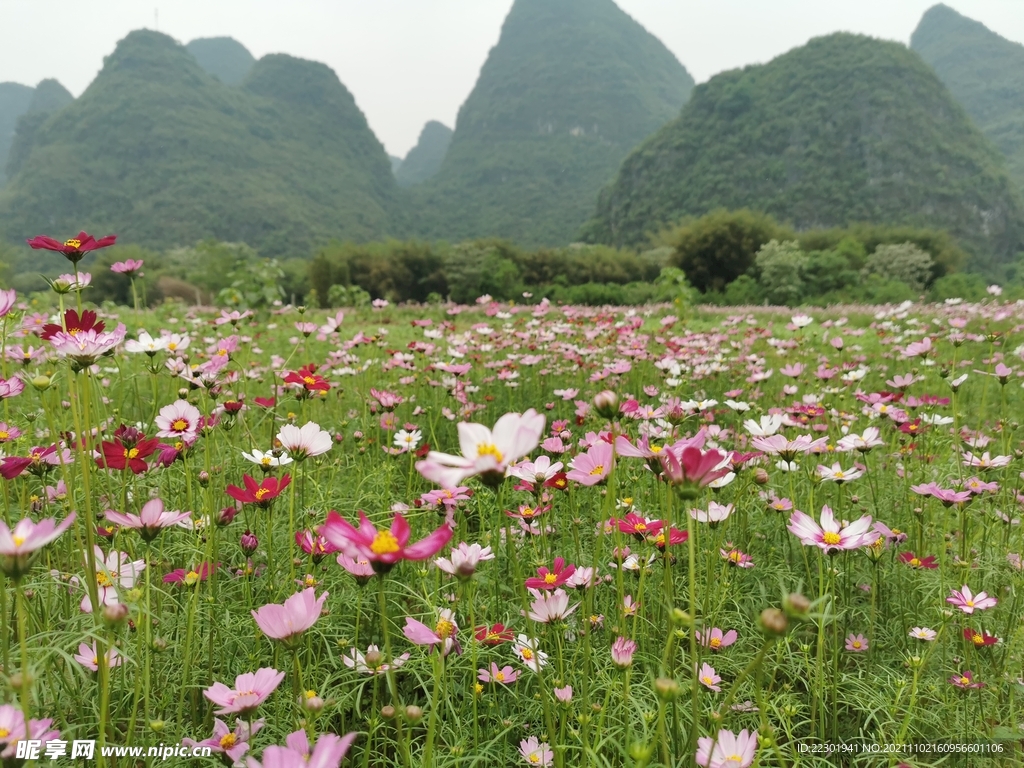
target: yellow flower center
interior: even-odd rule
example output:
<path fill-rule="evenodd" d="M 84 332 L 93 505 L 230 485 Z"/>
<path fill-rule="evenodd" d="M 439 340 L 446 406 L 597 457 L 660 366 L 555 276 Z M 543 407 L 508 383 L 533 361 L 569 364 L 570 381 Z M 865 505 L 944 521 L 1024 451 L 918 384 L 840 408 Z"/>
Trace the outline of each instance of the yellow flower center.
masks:
<path fill-rule="evenodd" d="M 183 431 L 187 430 L 189 425 L 187 421 L 183 418 L 179 418 L 174 421 L 171 425 L 171 429 L 175 431 Z"/>
<path fill-rule="evenodd" d="M 728 556 L 730 560 L 737 563 L 741 561 L 741 554 L 737 551 L 731 551 Z"/>
<path fill-rule="evenodd" d="M 307 587 L 314 587 L 318 584 L 315 579 L 312 575 L 306 575 L 304 581 L 304 585 Z"/>
<path fill-rule="evenodd" d="M 862 648 L 862 643 L 858 640 L 854 640 L 851 644 L 853 648 L 858 649 Z"/>
<path fill-rule="evenodd" d="M 270 493 L 269 489 L 265 488 L 259 488 L 254 495 L 257 501 L 262 501 L 265 496 Z"/>
<path fill-rule="evenodd" d="M 540 764 L 541 760 L 541 756 L 536 753 L 531 753 L 527 759 L 529 763 L 534 764 Z"/>
<path fill-rule="evenodd" d="M 532 518 L 536 513 L 535 509 L 528 507 L 524 507 L 521 512 L 521 516 L 524 518 Z"/>
<path fill-rule="evenodd" d="M 72 238 L 65 241 L 63 246 L 78 249 L 81 245 L 81 240 L 76 238 Z"/>
<path fill-rule="evenodd" d="M 973 600 L 969 600 L 965 601 L 965 606 L 973 608 L 975 605 Z"/>
<path fill-rule="evenodd" d="M 237 741 L 237 737 L 232 733 L 228 733 L 220 739 L 219 744 L 224 750 L 228 750 L 232 748 L 236 745 Z"/>
<path fill-rule="evenodd" d="M 110 577 L 111 575 L 116 579 L 117 573 L 111 573 L 109 577 L 106 572 L 101 571 L 96 574 L 96 578 L 98 586 L 103 587 L 108 587 L 112 586 L 112 581 Z"/>
<path fill-rule="evenodd" d="M 306 699 L 310 699 L 314 698 L 318 695 L 317 694 L 315 690 L 307 690 L 304 695 L 305 695 Z"/>
<path fill-rule="evenodd" d="M 169 342 L 168 345 L 168 349 L 172 351 L 176 350 L 177 348 L 177 343 L 173 342 Z"/>
<path fill-rule="evenodd" d="M 837 479 L 844 479 L 845 477 L 843 471 L 836 471 L 833 476 Z"/>
<path fill-rule="evenodd" d="M 714 684 L 713 678 L 709 676 L 703 676 L 702 675 L 701 680 L 704 684 L 709 685 L 709 686 Z"/>
<path fill-rule="evenodd" d="M 914 557 L 909 562 L 909 564 L 913 567 L 920 567 L 921 563 L 921 562 L 920 558 Z"/>
<path fill-rule="evenodd" d="M 965 685 L 969 685 L 971 682 L 970 678 L 969 678 L 965 676 L 961 676 L 960 679 L 961 684 Z"/>
<path fill-rule="evenodd" d="M 271 465 L 271 458 L 266 456 L 264 456 L 261 460 L 261 464 L 266 467 Z"/>
<path fill-rule="evenodd" d="M 436 623 L 435 632 L 442 640 L 448 639 L 454 633 L 454 625 L 449 621 L 445 619 L 441 619 Z"/>
<path fill-rule="evenodd" d="M 190 570 L 186 575 L 184 579 L 184 583 L 189 586 L 194 585 L 200 579 L 199 575 L 195 570 Z"/>
<path fill-rule="evenodd" d="M 228 351 L 222 348 L 217 351 L 217 356 L 224 356 L 228 355 Z"/>
<path fill-rule="evenodd" d="M 532 650 L 528 648 L 521 649 L 521 654 L 522 658 L 526 661 L 532 661 L 534 657 L 534 654 Z"/>
<path fill-rule="evenodd" d="M 4 728 L 0 728 L 0 739 L 3 739 L 9 736 L 10 732 L 9 730 Z"/>
<path fill-rule="evenodd" d="M 505 681 L 505 677 L 504 673 L 499 671 L 495 676 L 495 680 L 498 682 L 503 682 Z"/>
<path fill-rule="evenodd" d="M 303 380 L 306 385 L 312 385 L 316 383 L 316 379 L 310 376 L 307 376 L 303 378 Z"/>
<path fill-rule="evenodd" d="M 641 532 L 646 530 L 647 528 L 646 524 L 641 522 L 642 523 L 636 523 L 634 527 L 636 532 Z"/>
<path fill-rule="evenodd" d="M 16 547 L 20 547 L 25 541 L 25 537 L 18 535 L 13 535 L 12 538 Z"/>
<path fill-rule="evenodd" d="M 975 633 L 972 638 L 973 643 L 977 645 L 981 645 L 984 643 L 984 639 L 982 635 Z"/>
<path fill-rule="evenodd" d="M 552 584 L 556 583 L 557 579 L 557 575 L 550 572 L 544 576 L 544 582 L 547 584 Z"/>
<path fill-rule="evenodd" d="M 484 690 L 484 686 L 483 685 L 479 683 L 475 683 L 474 686 L 474 690 L 477 695 L 481 694 Z"/>
<path fill-rule="evenodd" d="M 6 431 L 0 430 L 0 440 L 7 440 L 10 436 L 8 431 Z"/>
<path fill-rule="evenodd" d="M 136 448 L 132 448 L 124 451 L 124 457 L 129 459 L 133 459 L 137 458 L 139 454 L 139 450 Z"/>
<path fill-rule="evenodd" d="M 492 456 L 497 463 L 501 464 L 503 461 L 503 454 L 494 444 L 488 443 L 477 445 L 477 458 L 485 456 Z"/>
<path fill-rule="evenodd" d="M 499 633 L 491 631 L 493 632 L 487 632 L 486 639 L 489 642 L 497 642 L 501 639 Z"/>
<path fill-rule="evenodd" d="M 390 530 L 383 530 L 376 533 L 373 541 L 370 546 L 372 552 L 377 555 L 392 554 L 401 550 L 401 548 L 396 537 L 392 534 Z"/>
<path fill-rule="evenodd" d="M 727 762 L 734 762 L 739 764 L 743 762 L 744 758 L 740 755 L 731 755 L 725 758 Z"/>
<path fill-rule="evenodd" d="M 98 666 L 98 656 L 93 656 L 92 659 L 92 665 L 97 666 Z"/>
<path fill-rule="evenodd" d="M 823 542 L 829 545 L 836 545 L 840 544 L 841 540 L 841 536 L 837 533 L 829 532 L 825 532 L 823 535 Z"/>
<path fill-rule="evenodd" d="M 599 475 L 603 474 L 604 470 L 604 465 L 597 465 L 588 473 L 593 476 Z"/>
<path fill-rule="evenodd" d="M 719 648 L 721 645 L 721 638 L 714 637 L 710 639 L 709 644 L 711 648 Z"/>

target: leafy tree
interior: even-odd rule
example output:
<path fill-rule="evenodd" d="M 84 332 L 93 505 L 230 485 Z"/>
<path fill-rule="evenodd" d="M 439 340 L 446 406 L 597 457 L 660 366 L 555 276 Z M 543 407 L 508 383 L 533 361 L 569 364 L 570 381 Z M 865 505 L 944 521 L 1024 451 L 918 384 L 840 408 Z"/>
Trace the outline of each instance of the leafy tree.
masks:
<path fill-rule="evenodd" d="M 915 291 L 922 291 L 931 280 L 933 269 L 933 261 L 930 255 L 913 244 L 909 243 L 879 245 L 868 259 L 864 269 L 865 274 L 875 273 L 885 278 L 902 282 Z"/>
<path fill-rule="evenodd" d="M 723 209 L 712 212 L 695 220 L 686 220 L 674 229 L 662 233 L 660 239 L 674 248 L 671 265 L 682 269 L 690 283 L 701 292 L 720 290 L 744 273 L 753 265 L 755 255 L 762 245 L 772 240 L 792 240 L 793 233 L 775 222 L 770 216 L 748 210 L 728 211 Z"/>
<path fill-rule="evenodd" d="M 760 248 L 755 258 L 755 265 L 760 276 L 760 280 L 765 296 L 770 303 L 780 305 L 793 305 L 797 303 L 804 290 L 802 274 L 807 259 L 795 240 L 781 242 L 773 239 Z"/>

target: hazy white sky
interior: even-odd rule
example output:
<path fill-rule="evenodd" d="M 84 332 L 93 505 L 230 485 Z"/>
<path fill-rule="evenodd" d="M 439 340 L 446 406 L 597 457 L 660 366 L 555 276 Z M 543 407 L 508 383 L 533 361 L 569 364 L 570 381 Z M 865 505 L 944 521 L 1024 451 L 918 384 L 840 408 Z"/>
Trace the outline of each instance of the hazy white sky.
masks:
<path fill-rule="evenodd" d="M 402 156 L 414 145 L 423 123 L 434 118 L 453 126 L 459 107 L 469 93 L 490 48 L 498 41 L 501 24 L 513 0 L 0 0 L 0 80 L 34 84 L 45 77 L 55 77 L 77 96 L 87 87 L 118 40 L 135 28 L 155 27 L 184 43 L 198 37 L 231 36 L 243 43 L 257 58 L 269 53 L 282 52 L 327 63 L 354 94 L 370 125 L 390 153 Z M 907 42 L 930 0 L 618 0 L 620 6 L 665 43 L 699 83 L 726 69 L 766 61 L 814 37 L 840 30 Z M 1010 39 L 1024 43 L 1024 0 L 947 0 L 947 4 Z"/>

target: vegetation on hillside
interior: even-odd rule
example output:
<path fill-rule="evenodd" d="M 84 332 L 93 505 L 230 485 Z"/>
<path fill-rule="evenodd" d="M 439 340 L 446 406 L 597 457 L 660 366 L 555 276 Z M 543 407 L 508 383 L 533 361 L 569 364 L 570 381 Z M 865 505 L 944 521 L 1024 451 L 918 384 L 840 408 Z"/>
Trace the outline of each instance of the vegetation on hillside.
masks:
<path fill-rule="evenodd" d="M 677 114 L 693 86 L 692 78 L 664 45 L 609 0 L 516 0 L 503 26 L 500 40 L 490 53 L 474 89 L 460 111 L 451 144 L 438 175 L 412 195 L 418 207 L 416 229 L 421 236 L 454 240 L 478 237 L 503 237 L 528 245 L 556 245 L 569 243 L 592 210 L 597 193 L 632 147 Z"/>
<path fill-rule="evenodd" d="M 241 85 L 257 61 L 244 45 L 230 37 L 197 38 L 186 45 L 186 49 L 192 54 L 204 70 L 226 84 L 234 86 Z"/>
<path fill-rule="evenodd" d="M 637 148 L 624 162 L 614 183 L 602 193 L 597 213 L 584 232 L 588 240 L 618 244 L 643 242 L 650 232 L 687 215 L 698 216 L 718 208 L 748 208 L 766 212 L 800 230 L 837 227 L 859 222 L 948 229 L 974 254 L 979 265 L 1012 258 L 1024 245 L 1024 204 L 1003 170 L 1002 159 L 923 61 L 902 45 L 849 34 L 837 34 L 817 39 L 766 64 L 723 73 L 698 87 L 679 117 Z"/>
<path fill-rule="evenodd" d="M 15 134 L 18 118 L 27 111 L 32 100 L 34 91 L 31 87 L 11 82 L 1 82 L 0 87 L 0 188 L 6 181 L 5 170 L 8 154 Z"/>
<path fill-rule="evenodd" d="M 47 79 L 40 82 L 34 90 L 27 110 L 18 119 L 15 133 L 6 157 L 5 171 L 8 177 L 14 177 L 30 154 L 38 129 L 52 113 L 64 108 L 74 102 L 74 97 L 55 79 Z"/>
<path fill-rule="evenodd" d="M 911 46 L 936 72 L 955 98 L 966 110 L 985 134 L 1006 155 L 1008 174 L 1024 190 L 1024 45 L 1005 39 L 978 22 L 963 16 L 947 6 L 939 4 L 926 11 L 911 38 Z"/>
<path fill-rule="evenodd" d="M 394 171 L 399 185 L 403 187 L 413 186 L 433 177 L 439 171 L 452 139 L 453 131 L 442 123 L 432 120 L 427 122 L 422 130 L 417 143 Z"/>
<path fill-rule="evenodd" d="M 282 55 L 267 56 L 255 65 L 241 89 L 226 86 L 205 72 L 184 48 L 165 35 L 149 31 L 132 32 L 106 60 L 102 72 L 73 106 L 53 114 L 36 130 L 32 150 L 0 196 L 0 226 L 11 241 L 42 233 L 58 236 L 81 229 L 116 233 L 125 241 L 163 248 L 186 245 L 207 238 L 248 243 L 267 256 L 306 254 L 333 237 L 362 240 L 386 235 L 397 217 L 397 189 L 386 154 L 350 94 L 327 66 Z"/>

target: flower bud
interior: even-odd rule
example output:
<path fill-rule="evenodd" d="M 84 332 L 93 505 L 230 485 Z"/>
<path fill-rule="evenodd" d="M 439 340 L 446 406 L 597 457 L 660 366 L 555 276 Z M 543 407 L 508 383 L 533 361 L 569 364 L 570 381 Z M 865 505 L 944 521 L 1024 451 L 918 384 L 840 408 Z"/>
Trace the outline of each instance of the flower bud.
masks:
<path fill-rule="evenodd" d="M 594 408 L 602 417 L 610 419 L 617 415 L 618 405 L 618 397 L 616 393 L 610 390 L 604 390 L 595 396 L 593 402 Z"/>
<path fill-rule="evenodd" d="M 34 679 L 31 673 L 19 671 L 11 675 L 9 679 L 10 686 L 13 690 L 20 691 L 25 684 L 31 687 Z"/>
<path fill-rule="evenodd" d="M 42 374 L 31 379 L 32 386 L 39 391 L 44 391 L 50 387 L 51 383 L 51 378 Z"/>
<path fill-rule="evenodd" d="M 766 485 L 769 481 L 769 475 L 767 471 L 763 468 L 757 468 L 754 473 L 753 477 L 754 481 L 757 485 Z"/>
<path fill-rule="evenodd" d="M 259 544 L 257 537 L 249 530 L 247 529 L 240 539 L 240 545 L 242 549 L 247 555 L 253 553 L 258 548 Z"/>
<path fill-rule="evenodd" d="M 166 651 L 168 647 L 168 642 L 163 637 L 158 637 L 153 640 L 153 650 L 158 652 L 162 652 Z"/>
<path fill-rule="evenodd" d="M 799 593 L 790 593 L 783 601 L 783 609 L 787 617 L 795 619 L 803 618 L 810 611 L 811 603 L 807 597 Z"/>
<path fill-rule="evenodd" d="M 405 709 L 405 715 L 407 720 L 412 723 L 417 723 L 423 718 L 423 711 L 419 706 L 413 705 L 408 705 Z"/>
<path fill-rule="evenodd" d="M 128 616 L 129 610 L 127 605 L 120 603 L 116 603 L 112 605 L 105 605 L 102 611 L 102 617 L 105 622 L 112 626 L 116 626 L 122 623 Z"/>
<path fill-rule="evenodd" d="M 162 732 L 165 727 L 165 721 L 161 720 L 152 720 L 149 724 L 150 729 L 155 732 Z"/>
<path fill-rule="evenodd" d="M 666 702 L 675 700 L 679 696 L 680 688 L 679 683 L 670 678 L 660 677 L 655 681 L 655 687 L 656 693 L 659 699 Z"/>
<path fill-rule="evenodd" d="M 785 614 L 780 610 L 776 608 L 767 608 L 760 614 L 759 621 L 760 628 L 765 634 L 781 636 L 788 630 L 788 620 Z"/>
<path fill-rule="evenodd" d="M 307 711 L 315 713 L 320 711 L 324 708 L 325 704 L 324 700 L 317 695 L 316 691 L 308 690 L 300 697 L 299 702 L 300 706 Z"/>
<path fill-rule="evenodd" d="M 201 487 L 205 488 L 209 486 L 210 480 L 210 475 L 206 470 L 201 470 L 198 476 L 198 481 Z"/>
<path fill-rule="evenodd" d="M 378 651 L 368 651 L 365 656 L 365 664 L 371 669 L 377 669 L 380 667 L 383 660 L 383 655 Z"/>
<path fill-rule="evenodd" d="M 381 708 L 381 716 L 386 720 L 391 720 L 395 718 L 396 714 L 396 710 L 394 706 L 390 705 L 387 705 Z"/>

